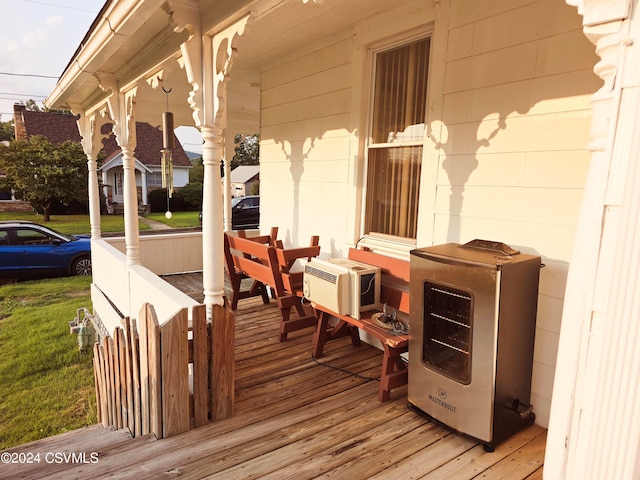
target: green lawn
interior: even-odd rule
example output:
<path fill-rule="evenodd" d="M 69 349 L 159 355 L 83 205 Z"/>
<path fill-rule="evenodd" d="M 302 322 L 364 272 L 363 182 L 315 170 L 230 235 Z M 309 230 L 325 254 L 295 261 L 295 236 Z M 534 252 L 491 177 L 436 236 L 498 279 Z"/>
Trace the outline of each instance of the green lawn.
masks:
<path fill-rule="evenodd" d="M 199 226 L 199 212 L 172 212 L 172 215 L 170 219 L 165 218 L 165 213 L 151 213 L 146 215 L 145 217 L 165 224 L 173 228 L 185 228 Z"/>
<path fill-rule="evenodd" d="M 69 234 L 86 234 L 90 233 L 90 224 L 88 215 L 52 215 L 50 222 L 44 222 L 42 215 L 34 213 L 0 212 L 0 221 L 11 220 L 27 220 L 47 226 L 62 233 Z M 172 212 L 172 219 L 167 219 L 164 213 L 155 213 L 147 214 L 146 218 L 164 223 L 173 228 L 185 228 L 199 226 L 199 212 Z M 101 231 L 105 233 L 112 232 L 124 232 L 124 217 L 120 215 L 103 215 L 101 218 Z M 139 221 L 139 230 L 147 230 L 151 228 L 142 221 Z"/>
<path fill-rule="evenodd" d="M 68 323 L 75 317 L 77 309 L 83 307 L 91 309 L 90 290 L 91 277 L 70 277 L 26 282 L 0 286 L 0 449 L 2 449 L 97 423 L 96 404 L 92 360 L 92 353 L 79 353 L 77 336 L 70 333 Z"/>
<path fill-rule="evenodd" d="M 88 215 L 52 215 L 50 222 L 44 222 L 42 215 L 34 213 L 16 212 L 0 212 L 0 221 L 11 220 L 27 220 L 47 226 L 62 233 L 69 234 L 90 234 L 90 223 Z M 109 232 L 124 232 L 124 217 L 120 215 L 103 215 L 101 218 L 101 231 L 106 233 Z M 144 230 L 150 228 L 145 224 L 139 221 L 139 229 Z"/>

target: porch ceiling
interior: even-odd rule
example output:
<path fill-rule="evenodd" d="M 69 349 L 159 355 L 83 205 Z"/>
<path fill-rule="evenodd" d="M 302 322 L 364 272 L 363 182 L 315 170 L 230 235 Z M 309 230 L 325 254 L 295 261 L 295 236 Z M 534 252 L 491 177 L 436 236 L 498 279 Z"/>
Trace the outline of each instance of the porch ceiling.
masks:
<path fill-rule="evenodd" d="M 99 80 L 116 79 L 121 92 L 138 85 L 136 100 L 136 120 L 158 125 L 159 120 L 158 112 L 165 110 L 168 99 L 177 125 L 193 125 L 187 100 L 191 87 L 177 61 L 180 56 L 180 44 L 188 39 L 188 31 L 175 32 L 169 22 L 164 2 L 147 0 L 128 2 L 114 0 L 107 2 L 61 76 L 54 90 L 44 103 L 51 108 L 75 108 L 79 105 L 88 113 L 102 107 L 110 93 L 100 89 Z M 322 5 L 300 0 L 269 0 L 239 1 L 202 0 L 198 6 L 202 13 L 203 31 L 213 33 L 250 10 L 253 15 L 253 23 L 238 43 L 238 56 L 234 60 L 234 78 L 242 77 L 242 72 L 258 71 L 262 65 L 271 63 L 321 39 L 344 31 L 356 22 L 376 15 L 389 8 L 387 0 L 324 0 Z M 164 86 L 172 89 L 169 99 L 158 87 L 153 88 L 145 81 L 161 72 Z"/>
<path fill-rule="evenodd" d="M 388 0 L 323 0 L 322 5 L 314 4 L 309 0 L 306 4 L 301 0 L 282 1 L 282 6 L 263 12 L 259 8 L 254 9 L 257 17 L 247 34 L 240 39 L 238 60 L 234 64 L 234 68 L 245 69 L 258 68 L 262 65 L 273 62 L 307 45 L 312 45 L 320 39 L 334 35 L 351 27 L 356 23 L 390 9 Z"/>

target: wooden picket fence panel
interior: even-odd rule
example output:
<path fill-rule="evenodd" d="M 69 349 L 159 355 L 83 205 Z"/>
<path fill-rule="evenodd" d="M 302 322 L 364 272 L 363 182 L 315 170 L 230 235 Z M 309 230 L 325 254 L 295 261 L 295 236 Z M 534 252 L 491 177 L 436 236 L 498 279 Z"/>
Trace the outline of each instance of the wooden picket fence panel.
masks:
<path fill-rule="evenodd" d="M 140 310 L 138 319 L 124 318 L 124 328 L 117 327 L 112 334 L 94 345 L 94 367 L 98 417 L 104 427 L 128 428 L 135 437 L 152 433 L 159 438 L 172 436 L 203 425 L 230 417 L 233 413 L 234 395 L 234 316 L 230 310 L 215 305 L 212 310 L 212 322 L 207 322 L 204 304 L 193 309 L 192 328 L 188 328 L 188 312 L 185 308 L 163 325 L 159 325 L 153 307 L 146 303 Z M 192 388 L 189 381 L 190 371 Z"/>

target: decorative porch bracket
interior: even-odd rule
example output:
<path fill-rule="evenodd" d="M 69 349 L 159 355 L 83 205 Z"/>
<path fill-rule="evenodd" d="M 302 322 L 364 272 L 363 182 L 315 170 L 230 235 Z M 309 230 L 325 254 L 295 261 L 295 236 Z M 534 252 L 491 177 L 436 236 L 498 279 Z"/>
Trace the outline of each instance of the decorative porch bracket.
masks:
<path fill-rule="evenodd" d="M 137 93 L 137 86 L 123 93 L 120 92 L 118 79 L 113 75 L 97 72 L 95 75 L 99 82 L 100 88 L 106 92 L 110 90 L 112 94 L 107 98 L 107 102 L 110 115 L 114 121 L 113 132 L 122 151 L 124 176 L 123 180 L 125 239 L 127 265 L 140 265 L 140 259 L 138 217 L 138 206 L 135 175 L 135 159 L 134 155 L 136 143 L 135 100 Z"/>

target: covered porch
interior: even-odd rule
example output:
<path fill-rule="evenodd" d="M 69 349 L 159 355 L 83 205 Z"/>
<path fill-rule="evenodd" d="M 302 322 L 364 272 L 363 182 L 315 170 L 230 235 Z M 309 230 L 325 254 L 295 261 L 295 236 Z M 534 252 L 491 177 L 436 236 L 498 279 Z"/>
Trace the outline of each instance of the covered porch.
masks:
<path fill-rule="evenodd" d="M 637 0 L 441 0 L 392 3 L 382 0 L 304 0 L 186 1 L 108 0 L 46 103 L 53 108 L 68 108 L 81 115 L 79 124 L 88 161 L 94 255 L 93 307 L 110 332 L 121 327 L 124 318 L 136 318 L 143 304 L 153 304 L 161 327 L 183 308 L 189 314 L 204 305 L 207 324 L 241 337 L 224 310 L 223 232 L 230 229 L 229 186 L 220 187 L 220 163 L 230 157 L 229 134 L 235 130 L 261 133 L 263 229 L 279 225 L 286 247 L 299 246 L 310 235 L 320 235 L 323 256 L 337 257 L 361 241 L 386 254 L 407 257 L 410 248 L 482 237 L 499 240 L 541 254 L 546 265 L 540 281 L 533 390 L 540 425 L 550 427 L 545 474 L 551 478 L 629 478 L 640 471 L 636 394 L 640 369 L 635 346 L 638 335 L 638 202 L 640 175 L 632 153 L 638 151 L 638 81 Z M 165 237 L 162 242 L 138 237 L 134 160 L 136 119 L 158 124 L 163 110 L 173 111 L 177 125 L 193 125 L 202 132 L 204 176 L 202 237 Z M 428 49 L 428 81 L 422 81 L 424 118 L 398 121 L 379 142 L 371 142 L 375 86 L 371 85 L 374 64 L 393 48 L 394 56 L 412 43 Z M 101 238 L 98 207 L 97 156 L 102 144 L 101 125 L 112 124 L 122 150 L 125 237 L 117 247 Z M 400 195 L 382 199 L 380 205 L 398 205 L 404 223 L 413 222 L 416 232 L 395 231 L 383 221 L 373 222 L 367 213 L 377 179 L 391 177 L 371 168 L 380 151 L 395 150 L 396 133 L 412 133 L 401 147 L 421 170 L 402 169 Z M 202 270 L 202 300 L 196 301 L 166 284 L 159 274 Z M 224 383 L 212 385 L 222 405 L 220 421 L 242 422 L 234 401 L 234 375 L 222 376 Z M 232 338 L 218 340 L 224 374 L 241 371 Z M 422 181 L 408 205 L 409 179 Z"/>

